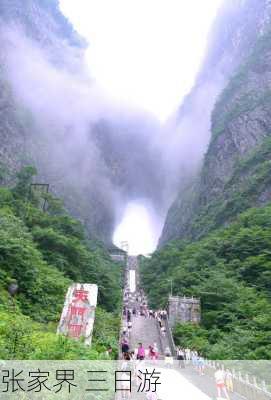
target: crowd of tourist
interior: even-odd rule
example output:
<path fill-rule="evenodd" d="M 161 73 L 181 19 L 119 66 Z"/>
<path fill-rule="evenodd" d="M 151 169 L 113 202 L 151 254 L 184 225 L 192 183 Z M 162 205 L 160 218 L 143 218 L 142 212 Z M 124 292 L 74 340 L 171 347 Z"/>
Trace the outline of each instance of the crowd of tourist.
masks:
<path fill-rule="evenodd" d="M 155 318 L 161 320 L 162 312 L 154 312 L 148 308 L 147 300 L 142 290 L 137 293 L 130 293 L 127 289 L 124 293 L 123 320 L 122 335 L 121 345 L 122 357 L 125 360 L 145 360 L 143 359 L 157 360 L 159 356 L 158 346 L 156 342 L 149 344 L 146 349 L 139 341 L 137 348 L 133 349 L 130 348 L 129 339 L 130 338 L 133 324 L 132 323 L 132 319 L 138 317 L 151 318 Z"/>
<path fill-rule="evenodd" d="M 134 322 L 136 318 L 158 318 L 158 313 L 155 313 L 148 308 L 147 300 L 142 290 L 131 294 L 127 288 L 124 293 L 123 318 L 121 337 L 121 348 L 122 358 L 125 366 L 127 361 L 135 361 L 134 365 L 133 378 L 134 384 L 139 385 L 138 378 L 142 369 L 141 364 L 146 360 L 157 360 L 159 356 L 159 350 L 156 342 L 150 343 L 147 347 L 140 341 L 135 348 L 131 346 L 132 339 L 131 335 Z M 156 392 L 150 391 L 146 393 L 146 400 L 159 400 Z M 131 397 L 131 393 L 127 390 L 122 392 L 122 399 L 128 399 Z M 125 385 L 125 381 L 128 382 L 128 375 L 122 377 Z"/>
<path fill-rule="evenodd" d="M 122 359 L 125 361 L 134 361 L 141 362 L 145 360 L 158 360 L 161 356 L 156 342 L 152 343 L 145 347 L 140 341 L 135 348 L 131 348 L 130 341 L 133 324 L 134 319 L 139 317 L 155 319 L 160 329 L 161 339 L 166 335 L 166 329 L 167 311 L 162 309 L 155 311 L 149 308 L 146 297 L 142 291 L 131 293 L 126 289 L 124 294 L 123 321 L 121 339 L 121 345 Z M 176 350 L 177 366 L 182 369 L 191 364 L 200 376 L 205 375 L 206 361 L 202 355 L 197 350 L 178 346 Z M 233 391 L 233 378 L 231 372 L 228 370 L 225 371 L 218 368 L 215 372 L 214 377 L 216 385 L 218 398 L 223 396 L 229 400 L 229 393 Z M 167 365 L 174 365 L 174 359 L 168 346 L 164 350 L 164 360 Z M 151 392 L 147 394 L 147 400 L 157 400 L 157 394 Z"/>

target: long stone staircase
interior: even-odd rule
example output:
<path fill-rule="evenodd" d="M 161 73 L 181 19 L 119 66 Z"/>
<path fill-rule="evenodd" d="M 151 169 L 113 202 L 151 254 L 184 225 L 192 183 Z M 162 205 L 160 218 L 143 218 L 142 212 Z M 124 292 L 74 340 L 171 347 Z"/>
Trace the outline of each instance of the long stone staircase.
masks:
<path fill-rule="evenodd" d="M 140 315 L 139 311 L 142 304 L 142 297 L 144 297 L 144 301 L 147 305 L 147 299 L 140 286 L 139 267 L 137 257 L 133 257 L 129 256 L 127 260 L 126 273 L 126 283 L 124 291 L 124 304 L 128 310 L 136 307 L 137 315 L 131 315 L 132 328 L 127 338 L 129 343 L 130 351 L 136 350 L 141 342 L 147 351 L 149 345 L 156 345 L 158 351 L 160 360 L 164 359 L 166 354 L 170 353 L 175 359 L 175 347 L 168 321 L 163 321 L 166 327 L 166 331 L 165 336 L 161 334 L 158 322 L 155 318 L 146 316 Z M 174 389 L 177 394 L 182 393 L 185 398 L 193 398 L 196 400 L 210 400 L 216 398 L 216 391 L 213 373 L 209 375 L 200 376 L 192 366 L 186 365 L 185 369 L 180 369 L 176 360 L 175 367 L 168 370 L 168 380 L 172 379 L 172 385 L 177 385 L 178 389 Z M 230 394 L 230 400 L 241 400 L 245 399 L 252 400 L 268 400 L 271 398 L 265 393 L 255 391 L 256 397 L 250 394 L 249 396 L 242 396 L 236 392 Z M 168 393 L 164 396 L 158 396 L 163 400 L 173 400 L 172 396 L 174 393 L 170 394 Z M 147 399 L 142 394 L 137 393 L 131 397 L 134 399 Z M 123 315 L 123 325 L 127 325 L 127 315 Z M 170 386 L 168 382 L 167 389 L 170 393 Z M 117 395 L 117 399 L 122 398 Z M 191 390 L 191 397 L 189 394 Z"/>
<path fill-rule="evenodd" d="M 132 321 L 133 325 L 132 330 L 130 337 L 130 344 L 132 349 L 138 348 L 138 343 L 142 343 L 145 349 L 147 349 L 149 345 L 153 345 L 156 344 L 160 355 L 163 352 L 161 344 L 160 337 L 157 325 L 156 320 L 143 317 L 145 316 L 135 316 L 137 317 L 132 317 Z"/>
<path fill-rule="evenodd" d="M 137 299 L 142 296 L 142 291 L 140 287 L 140 283 L 137 257 L 129 256 L 127 261 L 126 280 L 125 292 L 129 294 L 128 302 L 126 299 L 126 306 L 130 309 L 137 308 L 137 316 L 132 315 L 131 321 L 132 323 L 132 328 L 129 337 L 130 350 L 134 350 L 138 348 L 138 344 L 141 342 L 146 350 L 150 346 L 155 344 L 158 350 L 159 358 L 163 358 L 168 349 L 172 354 L 172 346 L 169 335 L 168 328 L 165 336 L 161 335 L 160 329 L 157 320 L 152 317 L 141 316 L 139 312 L 140 305 Z M 130 282 L 133 275 L 135 282 Z M 134 292 L 129 291 L 131 288 L 135 289 Z M 148 300 L 144 294 L 146 304 Z M 134 273 L 130 273 L 130 271 L 135 271 Z"/>

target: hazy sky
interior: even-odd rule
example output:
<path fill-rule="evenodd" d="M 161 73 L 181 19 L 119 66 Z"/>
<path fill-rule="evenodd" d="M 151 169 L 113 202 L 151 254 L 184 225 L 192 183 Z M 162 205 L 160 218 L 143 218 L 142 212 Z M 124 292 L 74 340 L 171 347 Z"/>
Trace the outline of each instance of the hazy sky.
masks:
<path fill-rule="evenodd" d="M 205 50 L 207 34 L 221 0 L 82 0 L 60 0 L 61 9 L 74 25 L 75 29 L 89 41 L 89 48 L 87 52 L 87 59 L 92 75 L 109 96 L 113 98 L 149 111 L 153 113 L 163 122 L 179 105 L 184 94 L 188 92 L 194 80 Z"/>
<path fill-rule="evenodd" d="M 180 105 L 185 94 L 191 89 L 205 52 L 209 30 L 218 8 L 222 0 L 69 0 L 60 0 L 61 10 L 69 19 L 77 31 L 88 40 L 89 46 L 86 53 L 86 57 L 91 75 L 103 92 L 115 102 L 150 112 L 162 122 L 166 120 Z M 147 253 L 154 250 L 158 238 L 153 235 L 153 221 L 147 211 L 142 205 L 129 204 L 122 221 L 115 233 L 115 243 L 125 240 L 130 242 L 131 253 Z"/>

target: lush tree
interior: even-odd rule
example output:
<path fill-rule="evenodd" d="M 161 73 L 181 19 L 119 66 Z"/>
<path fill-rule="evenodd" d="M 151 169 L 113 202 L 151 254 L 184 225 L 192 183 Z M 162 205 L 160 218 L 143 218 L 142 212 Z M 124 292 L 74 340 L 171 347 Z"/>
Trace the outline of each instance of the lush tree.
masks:
<path fill-rule="evenodd" d="M 113 356 L 117 355 L 120 310 L 122 265 L 113 262 L 104 247 L 88 238 L 81 223 L 70 216 L 59 199 L 54 198 L 51 194 L 30 190 L 36 170 L 32 167 L 25 167 L 17 175 L 17 182 L 13 188 L 0 187 L 0 303 L 2 307 L 0 311 L 0 358 L 85 359 L 101 358 L 108 346 L 113 347 Z M 86 349 L 83 343 L 56 336 L 56 325 L 59 320 L 67 289 L 72 282 L 95 283 L 99 286 L 98 308 L 92 349 Z M 10 282 L 18 284 L 18 292 L 14 298 L 9 295 L 8 290 Z M 40 206 L 46 201 L 46 211 Z"/>
<path fill-rule="evenodd" d="M 177 343 L 183 343 L 197 348 L 212 358 L 244 359 L 271 358 L 270 346 L 271 326 L 270 276 L 271 272 L 271 205 L 260 208 L 251 209 L 239 216 L 236 222 L 209 235 L 202 239 L 187 243 L 177 241 L 170 243 L 155 253 L 151 259 L 142 258 L 141 267 L 142 282 L 148 294 L 153 307 L 166 306 L 170 287 L 170 280 L 173 280 L 173 294 L 178 295 L 191 295 L 201 297 L 202 319 L 200 326 L 178 325 L 174 332 Z"/>

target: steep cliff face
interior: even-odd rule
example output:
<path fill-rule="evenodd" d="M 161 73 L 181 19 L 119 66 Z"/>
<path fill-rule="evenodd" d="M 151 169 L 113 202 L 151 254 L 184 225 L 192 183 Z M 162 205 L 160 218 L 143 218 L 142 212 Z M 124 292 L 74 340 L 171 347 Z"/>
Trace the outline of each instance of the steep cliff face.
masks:
<path fill-rule="evenodd" d="M 29 161 L 29 144 L 27 140 L 35 128 L 31 114 L 17 98 L 11 84 L 8 76 L 7 53 L 9 51 L 10 37 L 13 31 L 17 31 L 22 32 L 45 49 L 50 49 L 50 56 L 52 61 L 56 64 L 69 66 L 65 57 L 65 47 L 72 46 L 78 51 L 78 58 L 84 43 L 80 37 L 76 34 L 68 22 L 58 10 L 58 0 L 41 1 L 43 0 L 32 1 L 28 0 L 22 5 L 21 1 L 17 0 L 3 0 L 0 4 L 0 19 L 1 23 L 0 36 L 1 47 L 0 52 L 0 138 L 1 145 L 0 148 L 0 158 L 1 164 L 11 171 L 18 170 L 25 162 Z M 18 63 L 17 67 L 19 72 L 21 66 Z M 33 70 L 35 67 L 35 63 L 33 63 Z"/>
<path fill-rule="evenodd" d="M 65 158 L 63 154 L 71 144 L 65 138 L 73 128 L 62 115 L 69 112 L 65 104 L 61 105 L 66 87 L 63 86 L 62 93 L 52 92 L 52 88 L 59 85 L 60 75 L 71 74 L 76 74 L 83 69 L 83 53 L 85 46 L 84 40 L 75 32 L 70 24 L 59 10 L 58 0 L 28 0 L 23 3 L 18 0 L 2 0 L 0 6 L 0 19 L 1 23 L 0 36 L 0 144 L 0 156 L 1 170 L 0 183 L 6 184 L 14 180 L 15 174 L 23 165 L 32 164 L 36 166 L 39 172 L 38 181 L 50 183 L 50 190 L 61 196 L 69 210 L 77 217 L 85 223 L 90 233 L 103 238 L 108 236 L 108 228 L 112 223 L 112 216 L 108 206 L 103 203 L 103 195 L 96 192 L 90 199 L 85 187 L 73 173 L 67 160 L 69 155 Z M 76 169 L 76 154 L 71 161 Z M 53 87 L 48 90 L 48 82 Z M 54 95 L 60 97 L 55 102 Z"/>
<path fill-rule="evenodd" d="M 57 0 L 26 0 L 23 5 L 19 0 L 2 0 L 0 6 L 1 27 L 0 32 L 0 180 L 5 183 L 13 179 L 14 173 L 24 164 L 35 164 L 39 171 L 38 181 L 49 183 L 51 190 L 64 199 L 67 208 L 86 225 L 90 234 L 110 244 L 114 228 L 129 200 L 146 199 L 161 217 L 164 213 L 174 181 L 173 175 L 180 177 L 179 194 L 168 213 L 160 243 L 180 237 L 198 237 L 213 228 L 228 222 L 239 212 L 250 206 L 265 204 L 270 198 L 269 176 L 270 92 L 270 72 L 271 52 L 270 38 L 271 2 L 267 0 L 226 0 L 219 13 L 211 35 L 207 55 L 193 89 L 176 115 L 172 128 L 173 137 L 176 129 L 181 132 L 180 145 L 187 149 L 187 157 L 177 164 L 179 170 L 176 174 L 176 165 L 164 166 L 178 158 L 178 145 L 174 151 L 168 144 L 162 149 L 154 144 L 158 127 L 144 116 L 125 116 L 119 113 L 114 117 L 107 104 L 99 104 L 99 97 L 88 93 L 88 85 L 83 58 L 85 44 L 60 12 Z"/>
<path fill-rule="evenodd" d="M 222 76 L 217 91 L 216 101 L 210 108 L 210 112 L 205 114 L 205 130 L 209 122 L 210 134 L 206 136 L 209 143 L 199 173 L 195 174 L 185 186 L 181 182 L 179 195 L 169 211 L 160 242 L 162 244 L 169 240 L 179 238 L 198 238 L 212 229 L 228 223 L 240 212 L 249 207 L 262 205 L 271 200 L 270 173 L 270 146 L 271 120 L 270 116 L 271 96 L 271 37 L 270 33 L 271 23 L 271 5 L 269 1 L 246 0 L 230 2 L 230 8 L 225 4 L 221 11 L 212 34 L 215 38 L 197 83 L 189 98 L 197 97 L 198 90 L 208 84 L 208 76 Z M 189 112 L 190 118 L 200 110 L 190 107 Z M 179 119 L 183 119 L 183 110 L 181 109 Z M 190 106 L 184 103 L 183 109 Z M 208 101 L 208 92 L 205 99 Z"/>
<path fill-rule="evenodd" d="M 92 80 L 84 61 L 85 42 L 78 35 L 59 10 L 58 0 L 28 0 L 23 3 L 18 0 L 3 0 L 0 5 L 1 28 L 0 33 L 0 161 L 0 183 L 10 183 L 22 165 L 31 164 L 36 166 L 39 173 L 36 181 L 50 184 L 50 189 L 64 200 L 66 206 L 72 214 L 83 222 L 91 235 L 110 245 L 114 229 L 119 220 L 126 205 L 130 200 L 147 199 L 159 212 L 165 205 L 165 175 L 161 169 L 161 151 L 151 142 L 159 127 L 157 122 L 143 114 L 126 110 L 116 110 L 103 96 Z"/>
<path fill-rule="evenodd" d="M 2 0 L 0 6 L 0 18 L 1 22 L 0 37 L 1 48 L 0 53 L 0 154 L 1 170 L 0 183 L 6 184 L 13 181 L 16 173 L 23 165 L 29 164 L 37 166 L 39 174 L 36 181 L 50 183 L 50 190 L 62 198 L 69 211 L 83 222 L 91 235 L 108 242 L 114 225 L 113 211 L 106 195 L 106 189 L 99 190 L 98 181 L 81 179 L 84 170 L 84 175 L 90 174 L 88 165 L 83 165 L 87 149 L 85 148 L 80 160 L 79 152 L 89 143 L 80 143 L 83 129 L 90 129 L 90 121 L 77 128 L 79 118 L 76 112 L 74 104 L 81 89 L 68 90 L 78 84 L 72 76 L 84 76 L 83 54 L 86 44 L 59 10 L 58 0 L 28 0 L 23 3 L 18 0 Z"/>

